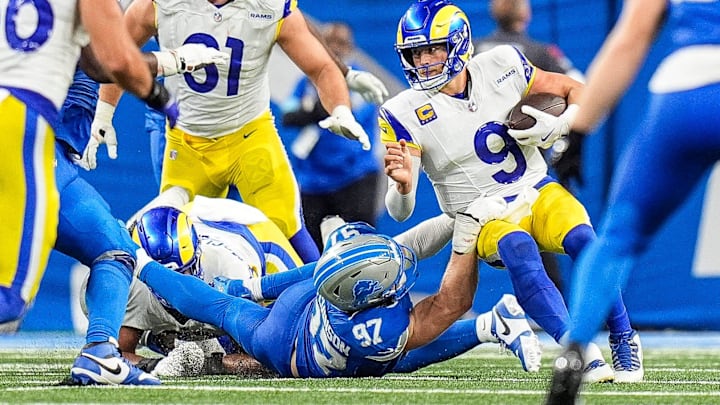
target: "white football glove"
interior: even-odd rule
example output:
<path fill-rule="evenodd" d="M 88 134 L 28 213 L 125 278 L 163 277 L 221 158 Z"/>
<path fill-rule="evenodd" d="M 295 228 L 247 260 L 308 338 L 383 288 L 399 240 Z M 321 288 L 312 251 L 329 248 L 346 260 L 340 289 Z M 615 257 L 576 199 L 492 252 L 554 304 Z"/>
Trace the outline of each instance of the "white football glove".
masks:
<path fill-rule="evenodd" d="M 362 145 L 363 150 L 370 150 L 371 146 L 368 135 L 359 123 L 355 119 L 349 107 L 344 105 L 337 105 L 330 116 L 320 121 L 318 124 L 321 128 L 328 129 L 334 133 L 343 136 L 348 139 L 359 141 Z"/>
<path fill-rule="evenodd" d="M 207 65 L 211 64 L 224 65 L 228 63 L 230 55 L 226 53 L 205 45 L 196 43 L 189 43 L 172 50 L 153 52 L 158 62 L 157 76 L 171 76 L 180 73 L 189 73 L 202 68 Z"/>
<path fill-rule="evenodd" d="M 571 126 L 577 114 L 579 107 L 577 104 L 570 104 L 560 116 L 556 117 L 527 105 L 523 106 L 521 110 L 524 113 L 536 119 L 536 123 L 530 128 L 523 130 L 508 130 L 509 135 L 513 137 L 519 144 L 527 146 L 538 146 L 544 149 L 548 148 L 560 137 L 568 134 Z"/>
<path fill-rule="evenodd" d="M 525 217 L 532 214 L 532 206 L 539 196 L 539 191 L 533 187 L 528 186 L 523 189 L 512 202 L 509 203 L 506 210 L 499 219 L 512 223 L 517 224 Z"/>
<path fill-rule="evenodd" d="M 89 171 L 97 168 L 97 152 L 100 145 L 105 144 L 107 148 L 107 152 L 110 159 L 117 159 L 117 142 L 116 133 L 112 123 L 115 107 L 113 105 L 103 101 L 98 101 L 93 121 L 91 125 L 91 136 L 82 156 L 77 159 L 73 159 L 75 164 Z"/>
<path fill-rule="evenodd" d="M 483 196 L 478 198 L 468 206 L 465 212 L 458 212 L 456 215 L 452 241 L 453 251 L 459 254 L 466 254 L 472 252 L 476 248 L 478 236 L 482 227 L 490 221 L 501 217 L 508 207 L 507 202 L 500 196 L 493 196 L 487 197 Z"/>
<path fill-rule="evenodd" d="M 358 92 L 368 102 L 378 104 L 382 104 L 383 100 L 390 94 L 382 81 L 374 75 L 365 71 L 359 71 L 349 68 L 345 78 L 349 89 Z"/>

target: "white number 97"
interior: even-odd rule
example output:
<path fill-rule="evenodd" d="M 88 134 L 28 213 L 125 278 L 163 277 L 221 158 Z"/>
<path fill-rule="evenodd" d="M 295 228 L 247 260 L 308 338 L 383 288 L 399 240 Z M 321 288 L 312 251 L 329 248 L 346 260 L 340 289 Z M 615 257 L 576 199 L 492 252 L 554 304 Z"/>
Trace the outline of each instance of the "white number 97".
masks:
<path fill-rule="evenodd" d="M 382 343 L 383 341 L 380 335 L 380 330 L 382 322 L 382 318 L 375 318 L 363 323 L 358 324 L 353 327 L 353 333 L 356 339 L 359 340 L 362 347 L 367 347 L 371 345 L 376 345 Z M 373 332 L 371 337 L 370 329 Z"/>

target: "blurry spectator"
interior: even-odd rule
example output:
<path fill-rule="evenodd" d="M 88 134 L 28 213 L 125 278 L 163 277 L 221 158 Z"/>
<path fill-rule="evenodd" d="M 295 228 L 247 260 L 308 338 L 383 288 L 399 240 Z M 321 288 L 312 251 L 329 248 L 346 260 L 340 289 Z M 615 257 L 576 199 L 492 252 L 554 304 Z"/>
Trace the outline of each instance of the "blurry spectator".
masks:
<path fill-rule="evenodd" d="M 532 39 L 527 33 L 527 28 L 531 20 L 531 8 L 529 0 L 491 0 L 489 4 L 491 15 L 497 24 L 497 28 L 492 34 L 474 41 L 476 52 L 486 51 L 496 46 L 506 44 L 512 45 L 522 52 L 535 66 L 547 71 L 567 74 L 577 80 L 584 81 L 582 73 L 573 66 L 571 62 L 556 45 L 543 43 Z M 572 182 L 581 183 L 581 162 L 582 140 L 572 134 L 557 140 L 545 154 L 547 160 L 557 178 L 563 186 L 572 191 L 573 187 Z M 560 289 L 562 284 L 557 261 L 551 253 L 541 252 L 543 263 L 550 277 Z"/>
<path fill-rule="evenodd" d="M 316 89 L 307 78 L 303 77 L 298 83 L 291 97 L 283 103 L 282 126 L 299 128 L 297 135 L 284 133 L 284 140 L 289 147 L 291 161 L 300 189 L 306 227 L 321 250 L 320 224 L 325 216 L 338 215 L 348 221 L 363 221 L 375 225 L 378 214 L 378 196 L 383 193 L 379 190 L 381 172 L 377 122 L 377 107 L 365 101 L 359 94 L 351 92 L 352 111 L 358 123 L 362 125 L 370 137 L 373 148 L 369 151 L 363 151 L 361 143 L 351 142 L 317 126 L 318 122 L 328 116 L 319 101 Z M 352 62 L 354 48 L 352 31 L 346 23 L 334 22 L 323 26 L 322 35 L 330 51 L 336 54 L 342 61 L 355 70 L 363 68 Z"/>

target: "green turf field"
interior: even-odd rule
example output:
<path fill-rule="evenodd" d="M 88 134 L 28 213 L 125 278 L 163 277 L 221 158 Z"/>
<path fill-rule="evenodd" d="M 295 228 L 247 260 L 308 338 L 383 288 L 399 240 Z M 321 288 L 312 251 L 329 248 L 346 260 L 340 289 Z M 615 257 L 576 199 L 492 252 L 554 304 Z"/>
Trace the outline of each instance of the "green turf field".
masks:
<path fill-rule="evenodd" d="M 182 404 L 186 403 L 247 404 L 463 404 L 541 404 L 550 374 L 550 364 L 558 353 L 557 349 L 545 350 L 542 370 L 539 374 L 529 374 L 522 371 L 517 360 L 510 355 L 498 353 L 493 346 L 474 350 L 456 359 L 429 367 L 413 374 L 395 374 L 380 378 L 316 380 L 268 379 L 244 379 L 232 377 L 209 377 L 186 379 L 165 379 L 163 386 L 150 388 L 116 387 L 70 387 L 56 385 L 66 377 L 77 350 L 57 349 L 0 350 L 0 403 L 93 403 Z M 646 379 L 642 384 L 602 384 L 585 387 L 582 398 L 586 404 L 720 404 L 720 349 L 645 349 Z"/>

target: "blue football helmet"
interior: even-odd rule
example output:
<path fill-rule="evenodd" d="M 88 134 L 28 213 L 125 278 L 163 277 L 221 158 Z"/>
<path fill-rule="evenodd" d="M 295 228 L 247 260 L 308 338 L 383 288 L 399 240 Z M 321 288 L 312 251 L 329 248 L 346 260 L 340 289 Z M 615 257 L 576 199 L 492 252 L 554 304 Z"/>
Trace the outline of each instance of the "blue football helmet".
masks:
<path fill-rule="evenodd" d="M 168 268 L 184 274 L 191 274 L 202 279 L 202 269 L 200 265 L 200 254 L 199 239 L 192 222 L 184 212 L 172 207 L 156 207 L 144 213 L 136 222 L 131 234 L 134 241 L 146 251 L 150 257 Z"/>
<path fill-rule="evenodd" d="M 398 53 L 404 73 L 411 87 L 416 90 L 431 90 L 440 88 L 452 80 L 457 74 L 461 72 L 472 56 L 473 50 L 469 20 L 464 12 L 448 0 L 417 0 L 406 12 L 400 20 L 398 27 L 395 48 Z M 446 47 L 448 57 L 445 61 L 426 66 L 415 66 L 412 55 L 413 50 L 431 45 L 442 45 Z M 431 68 L 438 65 L 443 65 L 442 73 L 430 75 Z"/>
<path fill-rule="evenodd" d="M 417 279 L 417 258 L 412 250 L 383 235 L 373 234 L 362 234 L 357 236 L 338 242 L 323 253 L 316 265 L 313 276 L 314 284 L 320 296 L 339 309 L 349 313 L 380 305 L 393 303 L 405 296 Z"/>
<path fill-rule="evenodd" d="M 339 242 L 344 241 L 356 236 L 364 234 L 377 234 L 377 232 L 373 226 L 365 222 L 359 221 L 344 224 L 330 233 L 327 238 L 327 241 L 324 247 L 323 252 Z"/>

